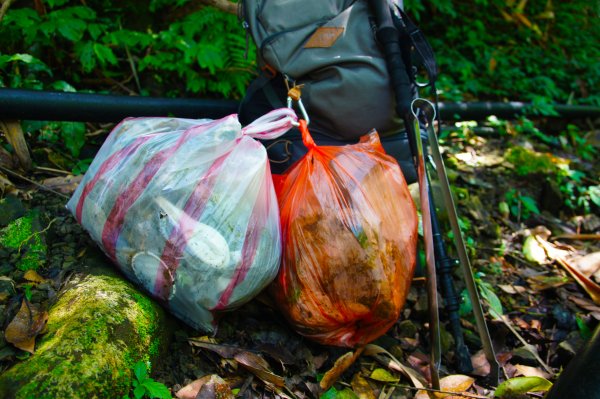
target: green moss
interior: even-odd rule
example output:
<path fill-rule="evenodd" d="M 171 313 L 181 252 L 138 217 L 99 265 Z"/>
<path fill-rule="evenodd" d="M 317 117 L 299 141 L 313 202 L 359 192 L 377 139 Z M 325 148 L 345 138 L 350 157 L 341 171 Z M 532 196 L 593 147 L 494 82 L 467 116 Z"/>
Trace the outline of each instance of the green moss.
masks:
<path fill-rule="evenodd" d="M 133 380 L 132 367 L 139 360 L 148 360 L 164 343 L 165 316 L 163 310 L 148 298 L 138 293 L 132 285 L 116 274 L 103 272 L 79 277 L 62 295 L 49 312 L 48 331 L 37 344 L 35 354 L 28 360 L 18 364 L 0 376 L 0 398 L 118 398 L 129 392 Z"/>
<path fill-rule="evenodd" d="M 40 231 L 38 217 L 38 212 L 33 211 L 14 221 L 0 231 L 0 245 L 10 249 L 17 250 L 20 255 L 16 265 L 18 269 L 25 271 L 30 270 L 36 270 L 45 263 L 47 247 Z"/>
<path fill-rule="evenodd" d="M 515 171 L 521 176 L 529 174 L 542 173 L 554 173 L 558 170 L 558 165 L 565 161 L 550 154 L 537 152 L 521 147 L 513 147 L 506 153 L 506 160 L 515 166 Z"/>

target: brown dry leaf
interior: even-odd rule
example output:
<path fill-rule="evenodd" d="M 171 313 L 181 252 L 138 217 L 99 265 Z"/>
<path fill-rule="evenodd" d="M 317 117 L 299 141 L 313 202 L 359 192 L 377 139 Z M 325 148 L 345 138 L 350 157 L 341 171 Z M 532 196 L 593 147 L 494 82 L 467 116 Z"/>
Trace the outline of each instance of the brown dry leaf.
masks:
<path fill-rule="evenodd" d="M 35 283 L 42 283 L 46 281 L 46 279 L 38 274 L 35 270 L 28 270 L 22 277 L 28 281 Z"/>
<path fill-rule="evenodd" d="M 365 347 L 360 347 L 353 352 L 349 352 L 343 355 L 337 359 L 331 369 L 326 372 L 323 377 L 319 384 L 322 389 L 325 390 L 329 389 L 337 380 L 343 373 L 346 370 L 353 364 L 363 351 Z"/>
<path fill-rule="evenodd" d="M 568 283 L 572 281 L 566 276 L 551 275 L 549 276 L 543 275 L 528 277 L 527 281 L 531 289 L 535 292 L 543 291 L 549 289 L 555 289 Z"/>
<path fill-rule="evenodd" d="M 242 351 L 234 356 L 234 359 L 241 365 L 263 381 L 279 388 L 283 387 L 285 384 L 284 378 L 275 374 L 271 371 L 268 363 L 260 356 L 250 352 Z"/>
<path fill-rule="evenodd" d="M 491 366 L 488 360 L 484 351 L 480 349 L 475 355 L 471 356 L 471 360 L 473 368 L 472 374 L 475 375 L 484 377 L 488 375 L 491 370 Z"/>
<path fill-rule="evenodd" d="M 188 341 L 191 345 L 203 348 L 211 351 L 216 353 L 220 356 L 226 359 L 232 359 L 239 353 L 245 351 L 238 347 L 227 345 L 218 344 L 216 340 L 212 338 L 204 336 L 205 337 L 191 338 Z"/>
<path fill-rule="evenodd" d="M 207 375 L 195 380 L 182 388 L 175 393 L 176 397 L 180 399 L 195 399 L 203 385 L 207 383 L 212 375 Z"/>
<path fill-rule="evenodd" d="M 368 380 L 362 377 L 361 373 L 356 373 L 353 377 L 352 382 L 351 380 L 351 385 L 353 392 L 357 395 L 359 399 L 376 399 L 376 397 L 372 387 L 369 384 Z"/>
<path fill-rule="evenodd" d="M 569 273 L 584 289 L 595 303 L 600 304 L 600 286 L 591 280 L 574 267 L 573 267 L 571 263 L 566 260 L 564 253 L 565 251 L 559 250 L 553 245 L 537 235 L 536 239 L 546 252 L 549 258 L 557 261 L 562 267 L 566 269 Z"/>
<path fill-rule="evenodd" d="M 0 166 L 7 169 L 12 170 L 17 166 L 13 159 L 13 157 L 4 147 L 0 146 Z"/>
<path fill-rule="evenodd" d="M 600 320 L 600 307 L 589 300 L 585 298 L 580 298 L 572 295 L 567 298 L 577 305 L 577 306 L 590 312 L 590 315 L 596 319 L 596 320 Z"/>
<path fill-rule="evenodd" d="M 44 186 L 60 193 L 69 195 L 73 193 L 76 189 L 83 178 L 83 175 L 74 176 L 72 175 L 68 175 L 66 176 L 62 176 L 50 178 L 43 180 L 42 183 Z"/>
<path fill-rule="evenodd" d="M 40 311 L 36 305 L 30 303 L 24 298 L 20 309 L 8 326 L 5 331 L 5 338 L 7 342 L 11 343 L 16 347 L 27 352 L 34 353 L 35 340 L 36 336 L 42 332 L 48 319 L 48 313 L 44 311 Z"/>
<path fill-rule="evenodd" d="M 527 291 L 526 287 L 513 285 L 509 285 L 499 284 L 498 287 L 503 291 L 508 294 L 512 295 L 519 294 L 527 292 Z"/>
<path fill-rule="evenodd" d="M 547 379 L 551 378 L 551 375 L 544 371 L 538 368 L 524 365 L 516 364 L 515 367 L 516 371 L 514 376 L 537 377 L 541 377 Z"/>
<path fill-rule="evenodd" d="M 14 184 L 9 180 L 7 176 L 0 172 L 0 194 L 6 194 L 13 191 L 15 188 Z"/>
<path fill-rule="evenodd" d="M 570 260 L 570 264 L 588 278 L 595 274 L 600 272 L 600 251 L 598 251 L 587 255 L 575 258 Z"/>
<path fill-rule="evenodd" d="M 207 375 L 200 378 L 185 386 L 176 393 L 176 397 L 180 399 L 212 399 L 216 398 L 223 399 L 234 399 L 234 396 L 229 385 L 219 376 L 215 374 L 211 375 Z"/>
<path fill-rule="evenodd" d="M 452 393 L 456 393 L 461 394 L 466 392 L 474 383 L 475 379 L 469 376 L 456 374 L 444 377 L 440 381 L 440 391 L 444 391 L 444 393 L 440 392 L 434 392 L 432 396 L 437 399 L 441 399 L 445 398 L 448 399 L 461 396 L 452 395 Z M 414 399 L 431 399 L 427 391 L 422 390 L 417 392 Z"/>

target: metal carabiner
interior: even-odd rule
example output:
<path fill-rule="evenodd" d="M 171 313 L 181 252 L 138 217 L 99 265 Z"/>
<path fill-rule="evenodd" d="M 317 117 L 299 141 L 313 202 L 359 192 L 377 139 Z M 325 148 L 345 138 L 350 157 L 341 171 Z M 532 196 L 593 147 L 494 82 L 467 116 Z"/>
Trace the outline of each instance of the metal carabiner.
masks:
<path fill-rule="evenodd" d="M 302 115 L 302 117 L 306 122 L 307 127 L 311 123 L 301 98 L 301 90 L 304 85 L 303 84 L 297 85 L 293 81 L 293 85 L 290 89 L 288 82 L 291 81 L 286 75 L 286 79 L 285 83 L 288 88 L 287 105 L 288 108 L 293 108 L 293 104 L 294 100 L 297 103 Z"/>

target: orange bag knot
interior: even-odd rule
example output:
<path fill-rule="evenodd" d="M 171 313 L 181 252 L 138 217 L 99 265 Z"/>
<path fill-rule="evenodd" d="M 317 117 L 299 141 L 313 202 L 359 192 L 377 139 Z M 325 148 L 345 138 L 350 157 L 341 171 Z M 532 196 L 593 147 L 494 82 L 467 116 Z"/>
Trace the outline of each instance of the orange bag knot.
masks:
<path fill-rule="evenodd" d="M 299 124 L 299 128 L 301 132 L 302 136 L 303 143 L 309 150 L 314 147 L 316 147 L 316 144 L 313 139 L 308 130 L 307 123 L 307 121 L 303 119 L 298 120 Z"/>

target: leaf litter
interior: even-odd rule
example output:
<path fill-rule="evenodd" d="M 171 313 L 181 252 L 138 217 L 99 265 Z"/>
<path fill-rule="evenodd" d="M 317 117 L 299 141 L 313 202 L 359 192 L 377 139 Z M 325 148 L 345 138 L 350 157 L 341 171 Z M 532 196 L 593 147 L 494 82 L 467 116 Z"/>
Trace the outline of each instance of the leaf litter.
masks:
<path fill-rule="evenodd" d="M 429 389 L 428 329 L 423 286 L 417 275 L 399 322 L 384 336 L 360 351 L 321 346 L 306 340 L 290 330 L 269 299 L 259 298 L 223 317 L 215 337 L 198 337 L 198 332 L 179 324 L 167 356 L 153 373 L 155 379 L 167 385 L 177 398 L 234 397 L 347 398 L 489 398 L 512 394 L 535 398 L 527 392 L 544 392 L 585 341 L 585 337 L 600 321 L 597 286 L 600 278 L 598 235 L 600 227 L 591 218 L 573 217 L 545 212 L 518 220 L 495 205 L 504 198 L 503 188 L 515 187 L 534 198 L 544 189 L 542 180 L 515 176 L 500 158 L 489 165 L 478 162 L 458 167 L 460 173 L 453 183 L 459 194 L 458 211 L 471 226 L 465 233 L 467 241 L 472 243 L 470 255 L 487 302 L 487 319 L 503 372 L 503 383 L 497 387 L 488 383 L 489 364 L 481 350 L 476 328 L 467 309 L 460 315 L 473 366 L 473 372 L 461 373 L 456 369 L 452 336 L 445 342 L 441 371 L 441 390 Z M 60 268 L 66 264 L 67 271 L 77 266 L 77 256 L 90 242 L 64 211 L 64 199 L 44 187 L 69 196 L 79 179 L 67 176 L 51 179 L 29 179 L 43 183 L 34 185 L 14 178 L 15 174 L 3 173 L 0 193 L 21 198 L 29 208 L 42 208 L 46 220 L 58 219 L 45 233 L 50 254 L 47 264 L 34 272 L 21 273 L 5 268 L 0 280 L 0 303 L 6 343 L 0 349 L 9 355 L 0 359 L 0 371 L 17 362 L 23 351 L 35 353 L 35 338 L 43 333 L 47 314 L 42 310 L 51 302 L 47 285 L 60 286 L 68 274 Z M 467 152 L 478 159 L 507 145 L 504 138 L 471 141 Z M 1 254 L 2 260 L 19 255 L 11 251 Z M 457 275 L 455 283 L 459 292 L 465 287 Z M 25 286 L 33 298 L 26 303 Z M 447 321 L 444 316 L 441 327 L 445 330 Z M 465 142 L 455 141 L 451 144 L 464 146 Z"/>

